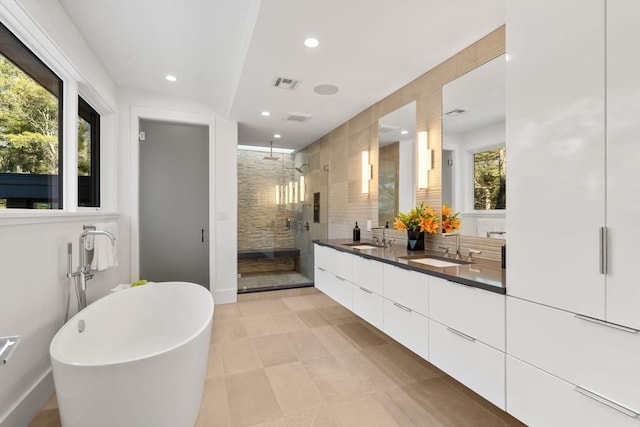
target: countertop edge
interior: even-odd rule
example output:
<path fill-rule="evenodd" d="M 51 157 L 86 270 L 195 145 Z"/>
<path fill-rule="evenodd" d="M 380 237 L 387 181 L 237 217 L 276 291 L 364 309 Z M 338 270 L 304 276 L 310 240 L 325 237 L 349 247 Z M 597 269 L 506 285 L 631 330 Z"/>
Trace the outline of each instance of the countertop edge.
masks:
<path fill-rule="evenodd" d="M 480 289 L 495 293 L 506 295 L 506 286 L 496 286 L 477 281 L 438 271 L 431 270 L 427 268 L 401 263 L 388 258 L 385 258 L 371 254 L 356 251 L 339 243 L 332 243 L 325 240 L 313 240 L 312 243 L 327 247 L 364 258 L 373 260 L 388 264 L 397 267 L 433 276 L 450 281 L 455 283 Z"/>

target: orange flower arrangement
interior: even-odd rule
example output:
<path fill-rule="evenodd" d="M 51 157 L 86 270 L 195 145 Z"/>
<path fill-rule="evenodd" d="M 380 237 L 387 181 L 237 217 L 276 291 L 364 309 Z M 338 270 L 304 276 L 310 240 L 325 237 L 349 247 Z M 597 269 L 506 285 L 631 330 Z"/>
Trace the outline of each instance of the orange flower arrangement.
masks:
<path fill-rule="evenodd" d="M 411 230 L 415 232 L 423 231 L 429 233 L 434 233 L 438 231 L 439 225 L 439 219 L 437 213 L 423 202 L 421 204 L 407 213 L 400 212 L 395 219 L 394 226 L 395 230 Z"/>
<path fill-rule="evenodd" d="M 458 217 L 460 213 L 459 212 L 453 213 L 453 209 L 445 203 L 442 207 L 442 222 L 443 232 L 446 233 L 454 232 L 459 230 L 461 223 L 460 219 Z"/>

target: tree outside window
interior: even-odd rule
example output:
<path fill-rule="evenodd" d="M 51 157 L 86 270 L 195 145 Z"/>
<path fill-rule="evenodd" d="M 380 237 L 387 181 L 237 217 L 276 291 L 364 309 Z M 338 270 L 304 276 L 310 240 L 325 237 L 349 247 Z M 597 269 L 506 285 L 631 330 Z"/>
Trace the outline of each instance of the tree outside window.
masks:
<path fill-rule="evenodd" d="M 506 209 L 506 148 L 503 147 L 480 152 L 474 154 L 474 210 L 487 210 Z"/>

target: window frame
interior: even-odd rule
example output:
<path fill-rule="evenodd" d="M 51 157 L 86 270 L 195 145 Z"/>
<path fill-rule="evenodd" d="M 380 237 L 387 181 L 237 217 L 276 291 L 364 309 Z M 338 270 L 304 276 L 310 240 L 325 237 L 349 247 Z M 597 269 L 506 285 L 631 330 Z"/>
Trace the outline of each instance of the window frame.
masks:
<path fill-rule="evenodd" d="M 0 46 L 5 48 L 0 54 L 24 73 L 57 98 L 58 102 L 58 146 L 57 177 L 55 181 L 57 185 L 56 200 L 52 188 L 56 185 L 49 185 L 49 204 L 57 203 L 57 207 L 48 209 L 20 208 L 5 209 L 9 211 L 23 210 L 32 211 L 47 211 L 60 212 L 65 210 L 64 199 L 64 155 L 65 151 L 64 138 L 64 80 L 55 72 L 31 49 L 24 43 L 6 26 L 0 21 L 0 34 L 5 40 Z M 52 81 L 45 81 L 46 77 Z"/>
<path fill-rule="evenodd" d="M 90 204 L 81 204 L 80 198 L 79 174 L 78 177 L 78 187 L 77 206 L 80 208 L 84 207 L 93 208 L 101 208 L 100 185 L 100 114 L 84 99 L 79 94 L 78 99 L 78 116 L 90 124 L 90 155 L 91 175 L 90 185 L 91 189 L 90 196 Z M 79 147 L 76 148 L 76 159 L 79 152 Z M 77 168 L 77 160 L 76 162 L 76 170 Z"/>

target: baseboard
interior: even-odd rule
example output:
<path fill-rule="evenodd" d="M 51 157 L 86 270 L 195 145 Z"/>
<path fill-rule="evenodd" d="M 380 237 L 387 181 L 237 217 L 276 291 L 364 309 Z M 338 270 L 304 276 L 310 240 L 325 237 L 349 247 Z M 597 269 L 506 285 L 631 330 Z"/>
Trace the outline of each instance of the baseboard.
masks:
<path fill-rule="evenodd" d="M 34 385 L 31 390 L 27 391 L 23 397 L 4 417 L 0 422 L 0 427 L 27 427 L 41 409 L 49 400 L 55 392 L 53 377 L 51 368 L 50 367 Z"/>
<path fill-rule="evenodd" d="M 226 289 L 220 289 L 214 290 L 213 294 L 214 304 L 216 305 L 233 303 L 237 303 L 237 288 L 228 288 Z"/>

